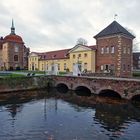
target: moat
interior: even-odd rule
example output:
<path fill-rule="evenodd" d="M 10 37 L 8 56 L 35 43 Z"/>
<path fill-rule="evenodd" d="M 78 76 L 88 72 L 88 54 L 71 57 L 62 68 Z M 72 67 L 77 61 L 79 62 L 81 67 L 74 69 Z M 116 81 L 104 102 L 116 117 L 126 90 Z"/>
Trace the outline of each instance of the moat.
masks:
<path fill-rule="evenodd" d="M 140 102 L 134 103 L 129 101 L 114 99 L 110 99 L 110 97 L 100 97 L 78 96 L 73 92 L 65 93 L 59 93 L 55 90 L 49 92 L 45 90 L 30 91 L 26 91 L 18 93 L 9 93 L 14 96 L 7 97 L 9 95 L 0 96 L 0 140 L 113 140 L 117 139 L 122 140 L 138 140 L 140 136 L 139 129 L 140 131 Z M 24 96 L 16 96 L 21 94 Z M 4 100 L 6 97 L 6 101 Z"/>

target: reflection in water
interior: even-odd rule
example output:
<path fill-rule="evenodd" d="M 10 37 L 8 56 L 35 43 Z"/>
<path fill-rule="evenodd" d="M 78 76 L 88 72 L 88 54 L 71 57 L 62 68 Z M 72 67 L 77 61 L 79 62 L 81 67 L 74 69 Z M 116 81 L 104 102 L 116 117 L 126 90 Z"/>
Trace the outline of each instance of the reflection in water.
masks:
<path fill-rule="evenodd" d="M 11 100 L 12 94 L 14 95 L 19 93 L 14 93 L 10 94 L 11 97 L 6 96 L 7 101 L 4 101 L 4 98 L 0 98 L 2 102 L 0 108 L 0 139 L 4 140 L 11 139 L 34 139 L 32 140 L 50 139 L 63 140 L 61 139 L 71 140 L 75 139 L 82 140 L 105 139 L 105 140 L 118 138 L 121 139 L 139 139 L 140 135 L 139 133 L 140 127 L 140 106 L 135 106 L 128 102 L 124 102 L 123 100 L 117 101 L 103 98 L 104 97 L 96 97 L 92 96 L 90 97 L 78 96 L 74 93 L 72 91 L 66 94 L 61 94 L 54 90 L 48 92 L 44 90 L 38 91 L 27 91 L 19 94 L 23 96 L 18 96 L 18 99 L 16 99 L 16 103 Z"/>

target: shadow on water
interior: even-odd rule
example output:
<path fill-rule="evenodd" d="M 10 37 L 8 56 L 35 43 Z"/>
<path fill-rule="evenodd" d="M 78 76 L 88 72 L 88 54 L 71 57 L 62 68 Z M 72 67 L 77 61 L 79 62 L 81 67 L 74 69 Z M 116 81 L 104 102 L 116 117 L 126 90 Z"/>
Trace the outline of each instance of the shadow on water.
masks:
<path fill-rule="evenodd" d="M 93 121 L 94 120 L 100 124 L 102 124 L 102 127 L 107 130 L 113 132 L 114 136 L 112 137 L 116 137 L 116 135 L 122 134 L 124 129 L 128 128 L 126 122 L 132 121 L 130 120 L 136 120 L 134 121 L 140 122 L 140 102 L 135 102 L 136 104 L 133 102 L 125 100 L 118 98 L 119 97 L 118 94 L 116 99 L 114 95 L 112 98 L 108 97 L 96 96 L 78 96 L 72 91 L 68 93 L 64 95 L 65 94 L 58 93 L 55 98 L 59 98 L 64 100 L 73 104 L 73 108 L 74 106 L 77 111 L 77 105 L 83 107 L 90 107 L 95 109 L 95 116 L 93 117 Z M 56 93 L 57 93 L 57 91 L 53 91 Z M 79 111 L 79 106 L 78 109 Z"/>
<path fill-rule="evenodd" d="M 45 95 L 46 97 L 46 91 L 47 93 L 46 89 L 40 89 L 42 90 L 38 90 L 22 91 L 18 92 L 17 90 L 17 92 L 3 93 L 0 94 L 0 105 L 9 104 L 16 104 L 28 102 L 32 100 L 35 100 L 44 98 Z"/>
<path fill-rule="evenodd" d="M 140 122 L 140 102 L 137 102 L 137 106 L 131 102 L 129 102 L 125 100 L 113 100 L 108 97 L 104 98 L 105 97 L 93 96 L 78 96 L 72 91 L 68 91 L 67 94 L 64 94 L 59 91 L 59 92 L 55 89 L 47 91 L 48 90 L 44 89 L 42 90 L 30 91 L 18 92 L 7 94 L 0 95 L 0 105 L 5 105 L 5 106 L 10 113 L 12 118 L 13 118 L 17 115 L 16 114 L 21 112 L 23 108 L 24 108 L 23 103 L 32 101 L 34 100 L 54 98 L 56 101 L 60 99 L 70 103 L 70 104 L 77 112 L 81 111 L 80 107 L 85 108 L 85 109 L 90 107 L 91 109 L 95 110 L 95 114 L 93 116 L 93 122 L 97 125 L 99 125 L 104 129 L 110 132 L 113 132 L 111 137 L 115 137 L 122 134 L 127 127 L 128 127 L 126 122 L 133 121 L 131 120 L 135 121 Z M 57 104 L 55 104 L 56 108 L 56 112 L 57 110 Z M 44 113 L 45 115 L 45 110 Z"/>

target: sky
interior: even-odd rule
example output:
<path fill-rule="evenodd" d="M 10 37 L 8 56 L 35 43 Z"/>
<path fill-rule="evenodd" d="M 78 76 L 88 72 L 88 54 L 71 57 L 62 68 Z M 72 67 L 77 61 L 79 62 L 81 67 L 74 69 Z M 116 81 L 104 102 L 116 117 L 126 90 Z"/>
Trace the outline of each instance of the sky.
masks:
<path fill-rule="evenodd" d="M 21 36 L 26 46 L 30 48 L 30 51 L 39 52 L 43 52 L 64 49 L 70 48 L 74 47 L 76 43 L 78 38 L 84 38 L 88 43 L 88 45 L 94 45 L 97 43 L 93 37 L 112 22 L 114 21 L 114 15 L 117 14 L 116 21 L 124 27 L 128 29 L 135 34 L 136 38 L 133 43 L 138 45 L 137 49 L 140 49 L 140 11 L 139 13 L 140 5 L 140 0 L 1 0 L 0 5 L 0 36 L 5 36 L 9 34 L 11 26 L 12 19 L 14 20 L 15 30 L 16 30 L 16 34 Z"/>

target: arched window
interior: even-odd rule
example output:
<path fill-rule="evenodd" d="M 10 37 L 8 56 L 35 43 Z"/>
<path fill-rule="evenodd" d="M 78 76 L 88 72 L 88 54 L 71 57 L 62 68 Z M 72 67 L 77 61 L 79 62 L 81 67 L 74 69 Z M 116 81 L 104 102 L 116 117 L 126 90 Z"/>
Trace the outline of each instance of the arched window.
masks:
<path fill-rule="evenodd" d="M 14 55 L 14 61 L 18 61 L 18 55 Z"/>

